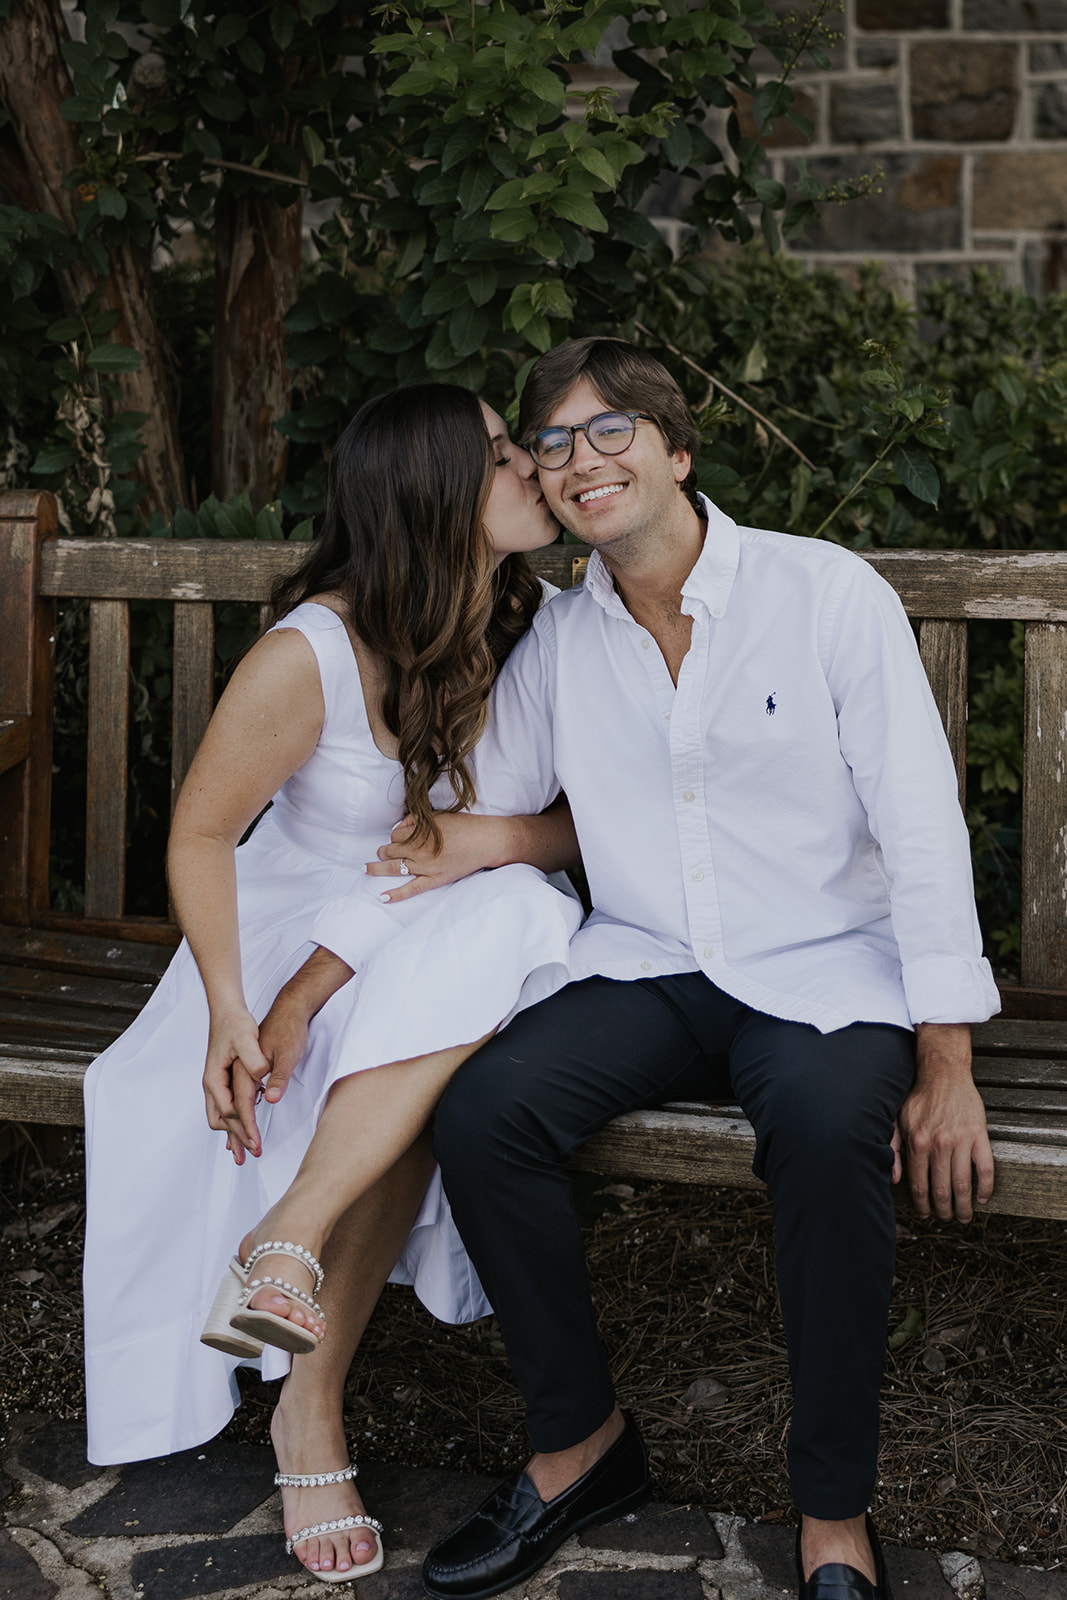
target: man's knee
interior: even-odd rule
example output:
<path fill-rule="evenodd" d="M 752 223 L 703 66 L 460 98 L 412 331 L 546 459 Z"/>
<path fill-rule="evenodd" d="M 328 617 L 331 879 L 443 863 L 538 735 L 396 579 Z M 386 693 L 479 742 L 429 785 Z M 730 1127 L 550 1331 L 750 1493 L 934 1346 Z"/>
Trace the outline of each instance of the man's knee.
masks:
<path fill-rule="evenodd" d="M 526 1063 L 517 1063 L 498 1036 L 469 1058 L 451 1080 L 435 1112 L 433 1138 L 434 1153 L 444 1172 L 459 1177 L 481 1171 L 515 1144 L 516 1133 L 524 1121 L 519 1079 L 527 1079 L 526 1088 L 533 1073 Z"/>

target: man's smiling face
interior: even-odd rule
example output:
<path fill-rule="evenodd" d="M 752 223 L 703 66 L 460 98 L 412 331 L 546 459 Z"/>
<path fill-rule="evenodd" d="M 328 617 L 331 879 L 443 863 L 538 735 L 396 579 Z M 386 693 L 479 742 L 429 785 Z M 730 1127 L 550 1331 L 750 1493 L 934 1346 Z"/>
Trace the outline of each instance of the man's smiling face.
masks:
<path fill-rule="evenodd" d="M 572 458 L 563 468 L 538 471 L 541 488 L 553 514 L 575 536 L 596 547 L 639 540 L 646 529 L 663 531 L 678 514 L 681 483 L 689 473 L 692 459 L 687 451 L 669 451 L 662 433 L 654 422 L 638 420 L 632 443 L 620 455 L 602 455 L 588 441 L 584 433 L 576 433 Z M 611 409 L 588 379 L 582 379 L 548 417 L 544 426 L 575 426 Z"/>

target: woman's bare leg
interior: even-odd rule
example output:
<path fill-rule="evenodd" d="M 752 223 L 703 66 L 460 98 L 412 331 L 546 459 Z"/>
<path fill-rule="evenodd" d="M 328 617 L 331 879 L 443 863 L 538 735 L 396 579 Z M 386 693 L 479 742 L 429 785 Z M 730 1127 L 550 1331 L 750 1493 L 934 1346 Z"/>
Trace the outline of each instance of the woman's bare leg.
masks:
<path fill-rule="evenodd" d="M 319 1260 L 337 1220 L 393 1167 L 427 1125 L 440 1096 L 455 1071 L 485 1040 L 351 1075 L 333 1084 L 318 1126 L 291 1187 L 239 1246 L 243 1262 L 260 1241 L 286 1240 L 310 1250 Z M 264 1287 L 250 1301 L 254 1309 L 270 1311 L 322 1335 L 325 1328 L 312 1313 Z M 255 1276 L 279 1276 L 311 1290 L 311 1272 L 289 1257 L 265 1255 L 256 1262 Z"/>
<path fill-rule="evenodd" d="M 428 1133 L 424 1131 L 392 1167 L 339 1217 L 324 1251 L 325 1280 L 321 1298 L 329 1317 L 330 1337 L 313 1352 L 294 1361 L 272 1420 L 271 1432 L 280 1471 L 297 1474 L 343 1469 L 349 1460 L 343 1421 L 344 1386 L 350 1366 L 376 1302 L 408 1236 L 434 1168 Z M 352 1481 L 305 1490 L 283 1489 L 285 1531 L 288 1537 L 303 1527 L 365 1512 L 358 1490 Z M 374 1531 L 358 1528 L 307 1541 L 296 1550 L 299 1558 L 311 1571 L 346 1571 L 372 1560 L 378 1547 Z"/>

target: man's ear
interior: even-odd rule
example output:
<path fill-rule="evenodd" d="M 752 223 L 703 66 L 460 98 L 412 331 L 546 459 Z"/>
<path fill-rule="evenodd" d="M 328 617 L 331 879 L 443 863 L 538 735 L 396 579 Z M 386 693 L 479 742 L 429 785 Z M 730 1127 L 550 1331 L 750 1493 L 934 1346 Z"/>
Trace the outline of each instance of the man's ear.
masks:
<path fill-rule="evenodd" d="M 680 486 L 688 476 L 692 467 L 692 457 L 690 451 L 678 450 L 672 453 L 672 463 L 675 480 Z"/>

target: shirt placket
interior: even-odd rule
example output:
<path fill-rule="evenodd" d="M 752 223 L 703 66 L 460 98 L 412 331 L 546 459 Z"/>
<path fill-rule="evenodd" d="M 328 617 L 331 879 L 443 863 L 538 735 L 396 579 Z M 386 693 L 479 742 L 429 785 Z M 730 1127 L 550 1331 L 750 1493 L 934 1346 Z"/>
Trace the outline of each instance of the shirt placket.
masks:
<path fill-rule="evenodd" d="M 672 784 L 691 946 L 695 957 L 705 972 L 722 959 L 723 947 L 721 916 L 710 840 L 703 728 L 703 709 L 711 636 L 706 607 L 695 605 L 690 647 L 682 664 L 670 724 L 670 743 Z"/>

